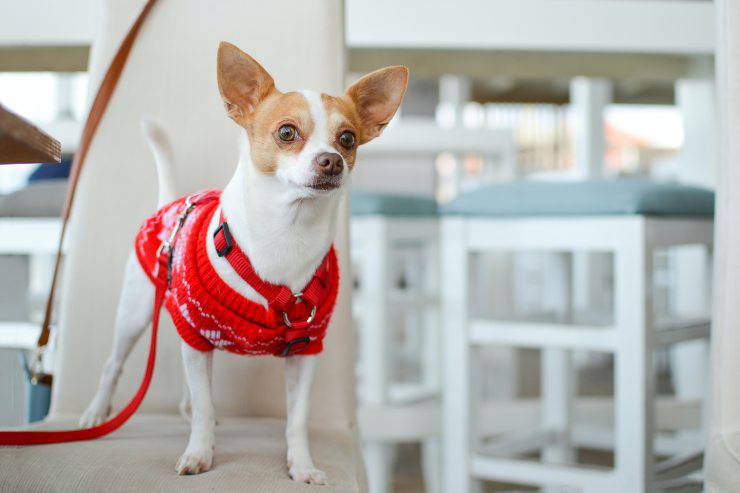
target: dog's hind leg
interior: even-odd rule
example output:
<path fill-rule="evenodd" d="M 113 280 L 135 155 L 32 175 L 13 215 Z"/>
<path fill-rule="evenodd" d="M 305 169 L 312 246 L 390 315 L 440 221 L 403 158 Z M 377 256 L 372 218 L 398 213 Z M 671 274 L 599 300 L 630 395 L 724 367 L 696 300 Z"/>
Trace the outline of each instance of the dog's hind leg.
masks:
<path fill-rule="evenodd" d="M 151 320 L 153 311 L 154 287 L 139 264 L 133 252 L 128 259 L 124 276 L 124 282 L 117 312 L 114 333 L 113 349 L 105 365 L 100 381 L 97 393 L 81 417 L 79 423 L 81 427 L 92 427 L 104 422 L 111 410 L 111 400 L 124 363 L 134 345 Z"/>
<path fill-rule="evenodd" d="M 192 413 L 190 437 L 185 451 L 176 464 L 176 472 L 181 475 L 198 474 L 209 470 L 212 465 L 215 438 L 214 434 L 215 416 L 208 373 L 208 368 L 213 355 L 213 351 L 201 352 L 182 342 L 182 354 L 187 384 L 190 390 Z"/>

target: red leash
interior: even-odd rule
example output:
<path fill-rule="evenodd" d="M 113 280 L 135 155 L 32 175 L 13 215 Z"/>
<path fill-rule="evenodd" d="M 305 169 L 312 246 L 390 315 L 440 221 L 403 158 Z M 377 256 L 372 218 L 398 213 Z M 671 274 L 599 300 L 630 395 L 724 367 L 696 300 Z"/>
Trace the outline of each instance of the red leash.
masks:
<path fill-rule="evenodd" d="M 167 288 L 167 269 L 161 267 L 159 277 L 160 283 L 157 283 L 155 296 L 150 347 L 146 369 L 142 382 L 136 394 L 127 405 L 115 417 L 95 427 L 84 429 L 50 431 L 0 431 L 0 445 L 35 445 L 90 440 L 109 434 L 123 425 L 137 411 L 147 392 L 153 375 L 156 353 L 156 347 L 158 328 L 161 310 Z M 162 252 L 163 258 L 166 266 L 166 252 Z"/>
<path fill-rule="evenodd" d="M 73 163 L 67 195 L 62 215 L 62 225 L 52 281 L 38 346 L 42 347 L 47 344 L 55 290 L 62 257 L 62 246 L 81 170 L 89 147 L 116 87 L 134 42 L 144 21 L 157 0 L 147 0 L 116 52 L 106 72 L 91 106 Z M 117 415 L 103 424 L 87 429 L 48 431 L 0 431 L 0 445 L 33 445 L 87 440 L 97 438 L 112 432 L 124 424 L 136 411 L 146 395 L 153 374 L 156 352 L 156 342 L 160 313 L 167 287 L 166 277 L 162 283 L 156 285 L 155 303 L 152 321 L 152 332 L 149 355 L 145 374 L 138 391 L 126 407 Z M 159 269 L 164 272 L 165 277 L 167 269 Z"/>

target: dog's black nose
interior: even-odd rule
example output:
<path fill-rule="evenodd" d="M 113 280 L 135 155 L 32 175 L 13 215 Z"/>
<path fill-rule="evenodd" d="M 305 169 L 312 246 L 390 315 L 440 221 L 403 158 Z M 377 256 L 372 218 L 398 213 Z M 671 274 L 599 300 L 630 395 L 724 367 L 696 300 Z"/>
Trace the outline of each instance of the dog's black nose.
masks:
<path fill-rule="evenodd" d="M 322 174 L 328 176 L 335 176 L 341 174 L 343 170 L 343 157 L 337 153 L 325 152 L 317 155 L 314 161 L 317 171 Z"/>

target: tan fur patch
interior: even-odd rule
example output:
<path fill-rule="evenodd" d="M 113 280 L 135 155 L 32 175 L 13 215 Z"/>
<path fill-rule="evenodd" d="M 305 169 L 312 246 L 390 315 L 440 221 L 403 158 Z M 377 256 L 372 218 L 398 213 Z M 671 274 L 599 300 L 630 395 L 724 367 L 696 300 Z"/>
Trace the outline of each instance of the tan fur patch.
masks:
<path fill-rule="evenodd" d="M 351 172 L 355 162 L 357 149 L 360 142 L 362 128 L 361 130 L 360 120 L 353 102 L 345 97 L 340 98 L 321 93 L 321 99 L 327 115 L 327 126 L 329 143 L 341 153 Z M 342 146 L 339 140 L 341 133 L 348 131 L 355 135 L 355 145 L 348 149 Z"/>
<path fill-rule="evenodd" d="M 226 42 L 220 42 L 217 58 L 217 77 L 218 87 L 229 116 L 238 124 L 243 125 L 249 118 L 255 107 L 269 94 L 275 90 L 273 79 L 257 61 L 234 45 Z"/>
<path fill-rule="evenodd" d="M 346 96 L 354 105 L 362 127 L 362 133 L 360 140 L 361 145 L 380 135 L 385 127 L 394 115 L 402 101 L 406 90 L 408 79 L 408 69 L 402 66 L 393 66 L 377 70 L 361 78 L 347 89 Z"/>
<path fill-rule="evenodd" d="M 301 151 L 314 130 L 314 123 L 311 117 L 308 101 L 299 93 L 295 92 L 283 93 L 275 90 L 262 101 L 255 110 L 252 118 L 244 126 L 248 131 L 252 161 L 257 170 L 264 173 L 274 173 L 277 168 L 280 155 L 289 153 L 296 154 Z M 283 142 L 277 135 L 278 129 L 285 124 L 293 125 L 298 131 L 299 138 L 293 142 Z"/>

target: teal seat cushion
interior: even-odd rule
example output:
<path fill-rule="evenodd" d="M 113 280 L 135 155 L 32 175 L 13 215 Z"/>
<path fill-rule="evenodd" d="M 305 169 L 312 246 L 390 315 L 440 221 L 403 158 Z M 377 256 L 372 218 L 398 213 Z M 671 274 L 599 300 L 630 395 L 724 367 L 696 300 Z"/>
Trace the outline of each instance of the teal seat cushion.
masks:
<path fill-rule="evenodd" d="M 352 215 L 366 215 L 399 216 L 433 216 L 437 214 L 437 206 L 436 201 L 430 198 L 418 196 L 390 194 L 360 191 L 353 191 L 350 196 L 351 210 Z"/>
<path fill-rule="evenodd" d="M 621 215 L 636 214 L 650 216 L 714 216 L 714 193 L 710 190 L 697 187 L 635 179 L 620 179 L 576 182 L 520 181 L 491 185 L 463 194 L 440 208 L 441 214 L 472 216 L 546 216 Z"/>

